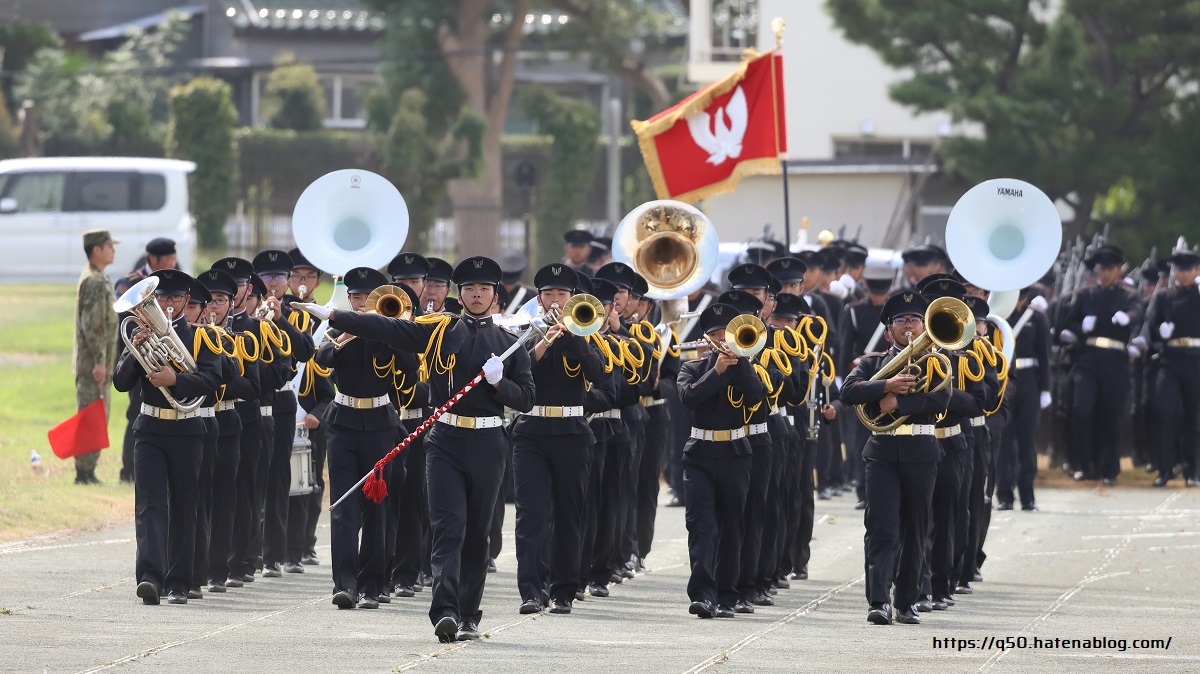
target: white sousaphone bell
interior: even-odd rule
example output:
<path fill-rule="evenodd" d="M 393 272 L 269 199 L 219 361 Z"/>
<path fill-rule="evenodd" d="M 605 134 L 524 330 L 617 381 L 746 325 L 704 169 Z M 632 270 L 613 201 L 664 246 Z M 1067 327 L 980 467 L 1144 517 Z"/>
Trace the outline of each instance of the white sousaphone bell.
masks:
<path fill-rule="evenodd" d="M 1038 280 L 1054 263 L 1059 253 L 1062 239 L 1062 222 L 1054 203 L 1038 187 L 1020 180 L 1003 178 L 985 181 L 968 190 L 956 203 L 949 216 L 946 228 L 946 251 L 956 270 L 971 284 L 990 291 L 988 318 L 1004 336 L 1004 354 L 1010 361 L 1015 344 L 1006 319 L 1015 307 L 1021 290 Z"/>

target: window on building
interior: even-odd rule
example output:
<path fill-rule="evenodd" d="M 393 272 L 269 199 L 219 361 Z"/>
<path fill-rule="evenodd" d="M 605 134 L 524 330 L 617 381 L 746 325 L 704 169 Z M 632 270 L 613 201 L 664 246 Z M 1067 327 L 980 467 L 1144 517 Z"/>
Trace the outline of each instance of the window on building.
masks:
<path fill-rule="evenodd" d="M 364 100 L 367 91 L 377 84 L 377 79 L 371 76 L 347 74 L 330 74 L 319 77 L 326 97 L 326 113 L 325 126 L 332 128 L 365 128 L 367 115 Z"/>
<path fill-rule="evenodd" d="M 902 158 L 904 154 L 904 143 L 900 141 L 884 141 L 860 139 L 834 139 L 834 156 L 839 159 L 860 158 Z"/>
<path fill-rule="evenodd" d="M 739 61 L 745 49 L 756 48 L 758 40 L 758 28 L 760 20 L 759 9 L 759 0 L 709 0 L 711 4 L 711 26 L 712 57 L 713 61 Z"/>

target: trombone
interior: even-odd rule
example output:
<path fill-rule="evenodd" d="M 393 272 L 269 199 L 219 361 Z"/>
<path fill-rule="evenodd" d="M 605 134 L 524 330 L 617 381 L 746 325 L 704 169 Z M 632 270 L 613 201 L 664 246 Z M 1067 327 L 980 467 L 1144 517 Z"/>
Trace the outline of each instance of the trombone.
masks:
<path fill-rule="evenodd" d="M 944 297 L 934 300 L 928 307 L 924 319 L 926 331 L 914 340 L 908 332 L 909 344 L 872 376 L 869 381 L 878 381 L 902 374 L 911 374 L 917 377 L 916 387 L 930 393 L 941 391 L 952 383 L 952 366 L 948 356 L 932 349 L 936 347 L 947 350 L 961 349 L 974 338 L 974 316 L 964 302 L 954 298 Z M 882 413 L 873 417 L 869 415 L 865 404 L 856 406 L 856 413 L 863 426 L 876 433 L 885 433 L 905 424 L 910 416 L 891 413 Z M 936 383 L 931 383 L 932 371 L 936 367 L 944 376 Z M 930 361 L 937 361 L 938 365 L 934 366 Z"/>

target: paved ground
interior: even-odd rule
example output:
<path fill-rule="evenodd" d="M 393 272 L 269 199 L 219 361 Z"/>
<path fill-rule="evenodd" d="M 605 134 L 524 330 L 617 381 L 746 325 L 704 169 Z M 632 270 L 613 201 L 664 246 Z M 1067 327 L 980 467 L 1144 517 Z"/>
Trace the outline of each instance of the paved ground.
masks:
<path fill-rule="evenodd" d="M 686 614 L 686 537 L 681 509 L 661 508 L 650 573 L 612 589 L 612 597 L 578 603 L 572 616 L 519 616 L 510 508 L 499 572 L 489 577 L 483 626 L 488 638 L 470 644 L 438 645 L 427 620 L 428 594 L 396 600 L 377 611 L 338 611 L 329 604 L 329 566 L 311 567 L 306 575 L 267 579 L 183 606 L 144 607 L 134 595 L 132 525 L 71 537 L 49 537 L 0 545 L 0 644 L 0 671 L 57 672 L 332 671 L 525 672 L 530 670 L 594 672 L 873 672 L 886 670 L 1032 672 L 1094 671 L 1149 672 L 1200 672 L 1200 640 L 1193 610 L 1200 570 L 1200 490 L 1042 490 L 1040 513 L 995 513 L 982 584 L 946 613 L 925 614 L 922 626 L 868 626 L 862 579 L 862 519 L 847 496 L 819 504 L 810 579 L 779 593 L 776 606 L 730 620 L 701 621 Z M 1032 647 L 1034 638 L 1126 640 L 1126 648 L 995 650 L 1006 637 Z M 933 638 L 985 641 L 994 641 L 960 651 L 933 648 Z M 1169 649 L 1137 650 L 1134 639 L 1169 639 Z"/>

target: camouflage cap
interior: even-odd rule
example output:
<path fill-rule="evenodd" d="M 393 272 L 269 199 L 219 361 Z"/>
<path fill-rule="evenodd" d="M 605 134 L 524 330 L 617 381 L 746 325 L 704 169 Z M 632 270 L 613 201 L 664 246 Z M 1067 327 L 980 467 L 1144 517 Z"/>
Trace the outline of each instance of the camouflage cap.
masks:
<path fill-rule="evenodd" d="M 94 229 L 83 232 L 83 244 L 86 246 L 99 246 L 106 243 L 119 244 L 119 240 L 113 238 L 110 232 L 104 229 Z"/>

